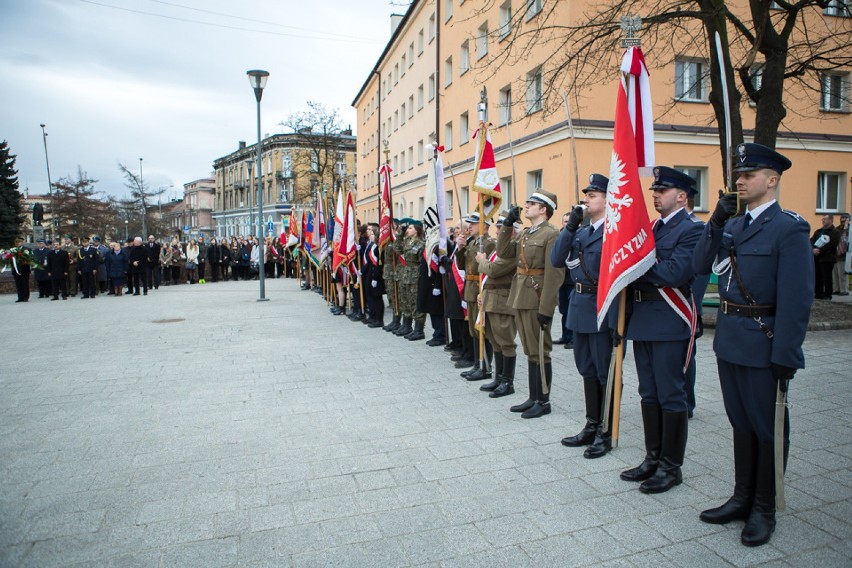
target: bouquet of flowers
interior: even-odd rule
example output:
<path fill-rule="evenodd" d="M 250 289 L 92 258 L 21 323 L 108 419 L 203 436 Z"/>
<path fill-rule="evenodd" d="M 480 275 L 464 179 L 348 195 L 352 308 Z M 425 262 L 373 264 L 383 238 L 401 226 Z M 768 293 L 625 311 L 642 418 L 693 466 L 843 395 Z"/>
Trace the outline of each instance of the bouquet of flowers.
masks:
<path fill-rule="evenodd" d="M 0 250 L 0 266 L 2 266 L 1 272 L 8 270 L 13 270 L 20 275 L 20 267 L 28 265 L 35 269 L 45 269 L 36 259 L 31 250 L 22 246 L 9 249 Z"/>

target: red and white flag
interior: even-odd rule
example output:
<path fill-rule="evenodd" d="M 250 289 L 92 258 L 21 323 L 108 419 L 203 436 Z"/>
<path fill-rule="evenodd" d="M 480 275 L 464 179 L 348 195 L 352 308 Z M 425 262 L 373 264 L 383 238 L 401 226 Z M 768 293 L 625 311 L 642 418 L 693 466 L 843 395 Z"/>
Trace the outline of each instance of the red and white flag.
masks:
<path fill-rule="evenodd" d="M 493 147 L 488 127 L 481 121 L 480 127 L 474 135 L 478 142 L 476 146 L 474 177 L 472 189 L 481 194 L 481 207 L 478 208 L 483 219 L 487 219 L 498 213 L 502 198 L 502 194 L 496 167 Z"/>
<path fill-rule="evenodd" d="M 653 118 L 653 111 L 650 88 L 649 75 L 643 53 L 639 47 L 630 47 L 625 52 L 621 67 L 622 72 L 627 78 L 627 103 L 636 146 L 637 164 L 639 168 L 649 168 L 643 171 L 643 175 L 651 175 L 651 169 L 655 164 Z"/>
<path fill-rule="evenodd" d="M 395 236 L 393 230 L 393 214 L 392 195 L 390 181 L 390 176 L 392 169 L 389 164 L 385 164 L 378 170 L 382 181 L 381 206 L 379 225 L 378 246 L 383 249 L 386 245 L 395 241 Z"/>
<path fill-rule="evenodd" d="M 610 304 L 624 288 L 637 279 L 653 266 L 656 260 L 655 242 L 639 176 L 639 164 L 637 154 L 637 137 L 632 124 L 627 95 L 629 84 L 623 78 L 618 87 L 614 132 L 614 140 L 607 193 L 600 276 L 597 298 L 597 322 L 599 330 L 606 319 Z M 641 61 L 641 49 L 631 48 L 625 53 L 625 62 L 633 50 L 639 51 Z M 640 123 L 646 129 L 644 118 Z"/>
<path fill-rule="evenodd" d="M 341 226 L 340 239 L 335 248 L 333 259 L 333 273 L 339 270 L 345 275 L 350 264 L 354 260 L 356 252 L 355 223 L 355 217 L 353 199 L 351 193 L 347 193 L 345 209 Z"/>

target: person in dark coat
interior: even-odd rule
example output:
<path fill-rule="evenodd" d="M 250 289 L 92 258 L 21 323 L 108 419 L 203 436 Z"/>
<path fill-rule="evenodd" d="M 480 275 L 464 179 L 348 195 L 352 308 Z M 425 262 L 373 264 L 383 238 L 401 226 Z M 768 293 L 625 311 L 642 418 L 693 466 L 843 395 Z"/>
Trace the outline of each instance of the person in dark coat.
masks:
<path fill-rule="evenodd" d="M 147 288 L 151 288 L 158 289 L 161 279 L 161 275 L 159 263 L 161 247 L 160 243 L 156 242 L 154 235 L 149 235 L 148 240 L 144 247 L 146 252 L 145 279 Z"/>
<path fill-rule="evenodd" d="M 67 300 L 68 296 L 67 279 L 70 263 L 68 253 L 60 248 L 60 244 L 57 240 L 53 245 L 53 249 L 47 258 L 47 270 L 52 282 L 52 300 L 58 300 L 60 291 L 63 300 Z"/>
<path fill-rule="evenodd" d="M 223 237 L 219 246 L 220 252 L 220 260 L 221 272 L 223 281 L 227 281 L 229 278 L 229 272 L 231 268 L 231 259 L 232 261 L 231 249 L 226 237 Z"/>
<path fill-rule="evenodd" d="M 466 324 L 464 309 L 462 305 L 462 295 L 464 283 L 463 277 L 461 277 L 461 289 L 456 278 L 458 266 L 456 264 L 456 254 L 459 249 L 456 244 L 455 240 L 448 240 L 448 254 L 441 261 L 444 297 L 444 312 L 449 322 L 449 326 L 452 339 L 450 343 L 451 361 L 455 362 L 455 368 L 469 368 L 474 365 L 473 343 Z M 465 239 L 464 235 L 460 234 L 456 238 Z M 460 261 L 463 269 L 463 257 Z"/>
<path fill-rule="evenodd" d="M 30 284 L 31 266 L 25 262 L 17 262 L 16 266 L 10 267 L 15 282 L 17 297 L 16 303 L 23 302 L 28 302 L 30 295 Z M 17 247 L 21 247 L 24 241 L 20 238 L 16 244 Z"/>
<path fill-rule="evenodd" d="M 836 250 L 840 239 L 840 232 L 835 228 L 833 215 L 827 214 L 821 217 L 822 227 L 816 230 L 811 237 L 811 243 L 813 251 L 815 266 L 815 299 L 831 300 L 833 292 L 832 275 L 833 268 L 837 258 Z"/>
<path fill-rule="evenodd" d="M 113 288 L 112 293 L 117 296 L 122 295 L 129 264 L 128 256 L 125 249 L 123 249 L 119 243 L 114 242 L 110 244 L 112 250 L 106 255 L 104 264 L 106 269 L 107 274 Z"/>
<path fill-rule="evenodd" d="M 34 250 L 34 255 L 36 259 L 44 269 L 36 269 L 34 272 L 39 294 L 38 298 L 46 298 L 50 296 L 51 292 L 51 284 L 47 269 L 47 261 L 50 251 L 43 239 L 39 239 L 37 242 L 38 247 Z"/>
<path fill-rule="evenodd" d="M 77 251 L 78 257 L 77 269 L 80 275 L 81 281 L 81 288 L 82 294 L 81 299 L 90 299 L 95 297 L 96 289 L 96 278 L 100 259 L 97 250 L 91 244 L 88 238 L 84 237 L 82 241 L 83 246 Z"/>
<path fill-rule="evenodd" d="M 209 245 L 207 248 L 207 252 L 206 259 L 210 269 L 212 282 L 218 282 L 221 268 L 221 255 L 222 251 L 215 237 L 212 237 Z"/>
<path fill-rule="evenodd" d="M 362 252 L 362 273 L 364 285 L 365 301 L 367 307 L 368 317 L 365 323 L 370 329 L 384 326 L 384 316 L 385 306 L 384 302 L 385 284 L 382 275 L 383 268 L 380 262 L 380 252 L 377 245 L 377 236 L 380 229 L 376 223 L 370 223 L 367 229 L 368 242 Z"/>
<path fill-rule="evenodd" d="M 417 290 L 417 312 L 429 315 L 433 331 L 432 337 L 425 343 L 430 346 L 444 345 L 446 338 L 444 318 L 443 282 L 438 263 L 437 250 L 433 250 L 429 261 L 420 262 Z"/>
<path fill-rule="evenodd" d="M 96 235 L 92 239 L 93 245 L 97 250 L 99 257 L 98 273 L 97 277 L 98 285 L 98 291 L 102 293 L 109 290 L 107 271 L 105 265 L 105 259 L 111 250 L 101 242 L 101 237 Z"/>
<path fill-rule="evenodd" d="M 147 255 L 141 237 L 136 237 L 129 249 L 129 254 L 130 272 L 132 279 L 133 295 L 136 296 L 140 295 L 140 282 L 146 296 L 148 292 L 148 287 L 145 275 L 147 263 Z"/>

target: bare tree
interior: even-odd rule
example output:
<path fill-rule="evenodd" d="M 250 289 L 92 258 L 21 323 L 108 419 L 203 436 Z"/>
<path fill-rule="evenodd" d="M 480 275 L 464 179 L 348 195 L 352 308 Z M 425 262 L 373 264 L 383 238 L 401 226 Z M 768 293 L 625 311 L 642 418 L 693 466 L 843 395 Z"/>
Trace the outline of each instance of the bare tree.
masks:
<path fill-rule="evenodd" d="M 141 177 L 127 168 L 126 166 L 119 162 L 119 168 L 125 178 L 125 185 L 130 191 L 132 202 L 141 208 L 141 233 L 143 237 L 147 235 L 149 226 L 148 217 L 149 206 L 153 202 L 155 198 L 165 193 L 166 188 L 159 188 L 155 190 L 149 190 L 147 183 L 144 183 Z"/>
<path fill-rule="evenodd" d="M 826 18 L 822 11 L 836 5 L 826 0 L 748 0 L 746 11 L 724 0 L 607 0 L 598 4 L 591 3 L 588 11 L 578 17 L 572 16 L 568 2 L 545 2 L 539 13 L 531 17 L 528 10 L 536 3 L 524 2 L 512 13 L 510 23 L 492 33 L 508 35 L 498 46 L 494 55 L 480 66 L 480 82 L 501 66 L 516 64 L 526 59 L 533 47 L 545 45 L 553 55 L 543 70 L 543 103 L 545 115 L 561 110 L 561 92 L 566 91 L 578 103 L 574 108 L 582 108 L 583 91 L 602 82 L 611 81 L 620 56 L 621 16 L 641 15 L 643 23 L 641 41 L 653 70 L 674 64 L 679 49 L 707 54 L 711 90 L 709 97 L 719 129 L 724 169 L 726 159 L 722 91 L 722 76 L 715 48 L 715 32 L 719 32 L 723 49 L 723 66 L 731 105 L 731 137 L 734 145 L 744 140 L 740 105 L 744 98 L 752 102 L 756 109 L 754 141 L 774 148 L 781 125 L 790 110 L 782 97 L 792 82 L 807 96 L 817 99 L 821 96 L 821 78 L 824 73 L 852 67 L 852 18 Z M 495 4 L 488 0 L 482 12 Z"/>
<path fill-rule="evenodd" d="M 347 133 L 344 129 L 337 109 L 329 110 L 319 102 L 307 101 L 308 110 L 290 115 L 284 124 L 301 136 L 300 144 L 303 149 L 292 154 L 292 171 L 295 183 L 292 199 L 293 203 L 307 203 L 315 198 L 314 192 L 320 187 L 311 187 L 310 181 L 300 184 L 298 180 L 316 180 L 317 184 L 333 188 L 343 181 L 339 163 L 344 161 L 341 149 L 343 136 Z"/>
<path fill-rule="evenodd" d="M 112 214 L 107 201 L 102 198 L 101 192 L 95 190 L 96 180 L 91 178 L 78 166 L 77 176 L 75 180 L 69 176 L 61 178 L 52 184 L 55 190 L 54 197 L 54 208 L 58 231 L 62 234 L 69 234 L 78 241 L 83 237 L 95 234 L 103 234 L 105 230 L 111 223 Z"/>

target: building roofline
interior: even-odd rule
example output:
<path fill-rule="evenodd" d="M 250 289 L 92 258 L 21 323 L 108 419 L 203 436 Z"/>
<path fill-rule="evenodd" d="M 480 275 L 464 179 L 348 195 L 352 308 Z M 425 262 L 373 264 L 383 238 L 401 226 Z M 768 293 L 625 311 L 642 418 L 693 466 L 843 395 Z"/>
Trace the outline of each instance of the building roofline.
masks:
<path fill-rule="evenodd" d="M 307 133 L 293 132 L 287 133 L 272 134 L 263 139 L 262 143 L 266 146 L 270 143 L 288 144 L 296 147 L 300 146 L 298 141 L 303 141 L 309 136 L 321 137 L 322 133 Z M 257 142 L 215 159 L 213 163 L 215 171 L 217 164 L 227 161 L 240 154 L 254 154 Z M 352 135 L 344 134 L 336 136 L 340 147 L 344 148 L 349 145 L 353 146 L 351 152 L 355 152 L 357 148 L 357 137 Z"/>
<path fill-rule="evenodd" d="M 378 68 L 395 42 L 402 33 L 415 9 L 421 2 L 421 0 L 413 0 L 391 37 L 388 41 L 384 49 L 377 60 L 369 75 L 353 100 L 351 106 L 355 107 L 357 102 L 370 83 L 374 75 L 378 73 Z"/>

